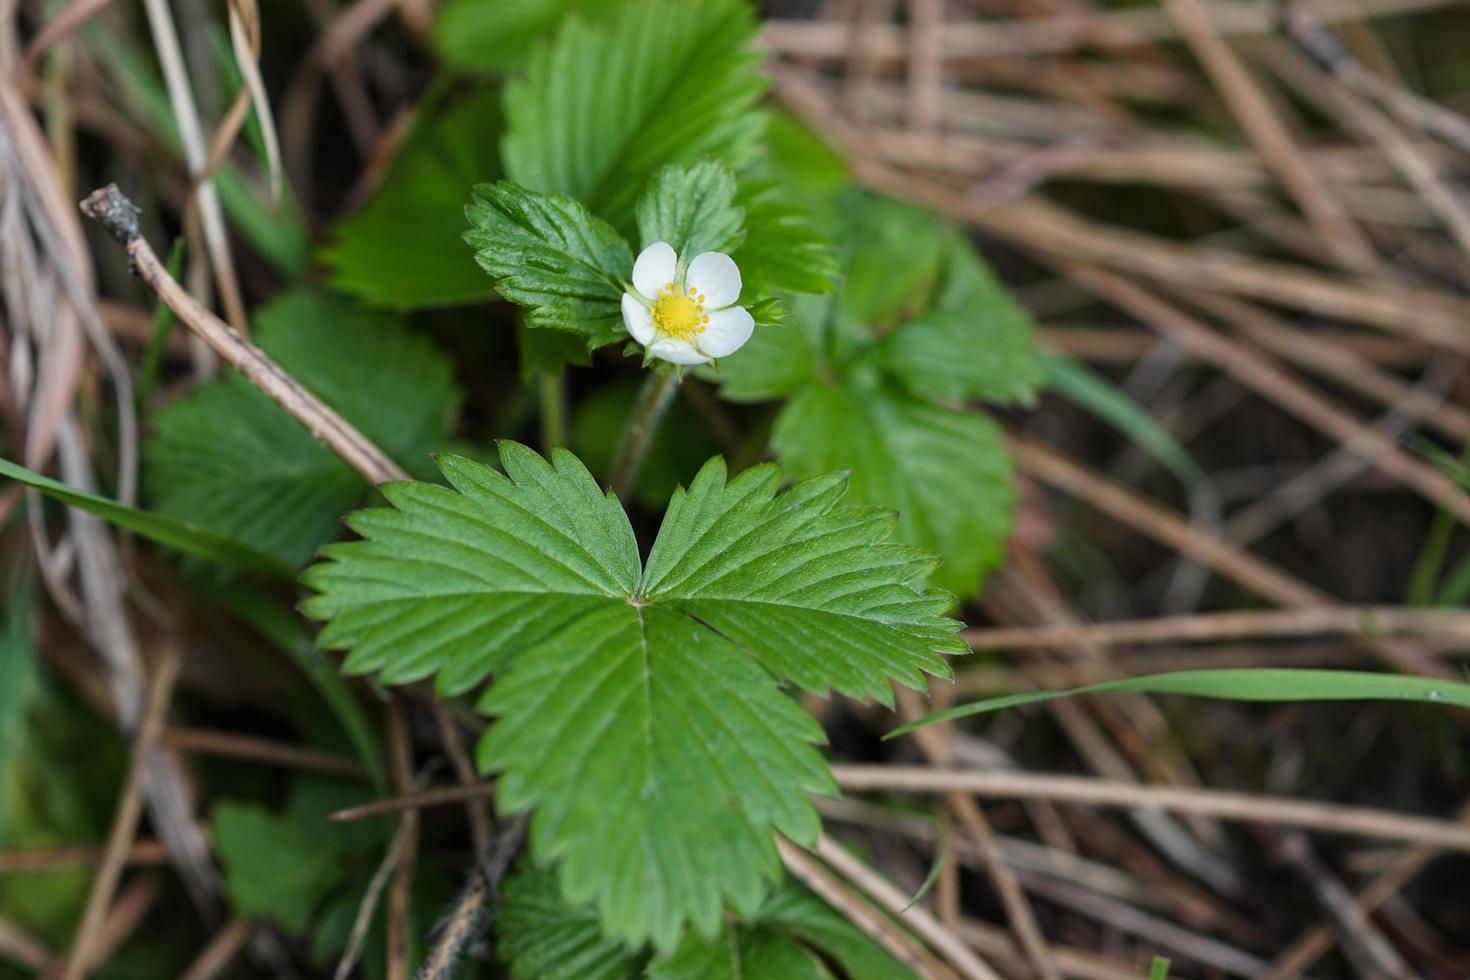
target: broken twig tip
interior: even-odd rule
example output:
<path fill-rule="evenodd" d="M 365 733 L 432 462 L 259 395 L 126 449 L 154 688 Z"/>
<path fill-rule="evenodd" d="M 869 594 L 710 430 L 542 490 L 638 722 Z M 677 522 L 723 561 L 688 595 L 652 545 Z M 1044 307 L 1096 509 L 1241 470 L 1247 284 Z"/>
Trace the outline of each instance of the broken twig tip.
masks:
<path fill-rule="evenodd" d="M 125 246 L 141 236 L 138 221 L 139 210 L 114 182 L 105 186 L 94 191 L 80 202 L 80 208 L 85 215 L 97 221 L 115 238 Z"/>

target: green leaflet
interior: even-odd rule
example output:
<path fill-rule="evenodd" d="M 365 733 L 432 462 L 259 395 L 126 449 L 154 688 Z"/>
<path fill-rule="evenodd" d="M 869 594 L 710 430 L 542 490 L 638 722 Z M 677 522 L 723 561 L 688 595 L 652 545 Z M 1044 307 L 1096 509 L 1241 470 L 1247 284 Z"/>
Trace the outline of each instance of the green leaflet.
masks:
<path fill-rule="evenodd" d="M 161 511 L 258 549 L 293 567 L 302 565 L 320 544 L 337 535 L 341 515 L 362 503 L 369 492 L 360 477 L 318 442 L 297 421 L 242 377 L 232 373 L 154 414 L 152 435 L 144 445 L 147 481 Z M 411 334 L 397 319 L 324 294 L 297 292 L 274 301 L 256 316 L 256 342 L 294 377 L 414 472 L 424 472 L 428 453 L 439 445 L 460 401 L 450 362 L 425 339 Z"/>
<path fill-rule="evenodd" d="M 562 895 L 573 904 L 592 904 L 611 937 L 671 949 L 686 924 L 713 936 L 726 905 L 752 915 L 781 871 L 771 832 L 809 842 L 819 825 L 805 794 L 834 788 L 816 749 L 823 732 L 776 686 L 779 678 L 813 691 L 892 700 L 891 682 L 921 687 L 924 673 L 947 674 L 943 653 L 965 653 L 945 595 L 914 590 L 933 562 L 916 548 L 884 542 L 894 523 L 889 513 L 840 503 L 847 482 L 840 474 L 813 478 L 777 494 L 780 471 L 761 465 L 728 480 L 722 459 L 711 460 L 674 500 L 643 570 L 628 518 L 572 454 L 557 450 L 549 463 L 525 446 L 500 444 L 504 474 L 468 460 L 444 456 L 438 461 L 450 487 L 405 482 L 383 488 L 393 508 L 363 511 L 349 521 L 363 539 L 329 546 L 303 579 L 316 593 L 302 608 L 327 623 L 319 637 L 325 647 L 352 649 L 346 667 L 399 683 L 436 674 L 441 691 L 461 692 L 498 673 L 479 706 L 498 718 L 478 748 L 481 769 L 502 772 L 498 801 L 506 810 L 535 809 L 530 836 L 537 861 L 558 864 Z"/>
<path fill-rule="evenodd" d="M 588 908 L 566 905 L 557 891 L 554 876 L 527 862 L 505 882 L 498 952 L 517 980 L 621 980 L 643 975 L 658 980 L 831 980 L 827 962 L 836 964 L 848 980 L 906 980 L 914 976 L 857 928 L 797 883 L 787 882 L 743 922 L 726 922 L 712 938 L 687 932 L 672 951 L 649 962 L 648 952 L 625 949 L 602 936 L 596 915 Z"/>
<path fill-rule="evenodd" d="M 930 213 L 849 190 L 834 202 L 844 230 L 839 246 L 846 277 L 833 297 L 796 297 L 789 327 L 758 331 L 744 348 L 702 375 L 720 383 L 725 396 L 733 400 L 788 399 L 775 423 L 771 442 L 781 462 L 796 476 L 850 467 L 854 500 L 899 510 L 899 539 L 938 553 L 944 560 L 932 581 L 964 597 L 975 593 L 985 572 L 1001 560 L 1016 498 L 1009 459 L 993 423 L 953 403 L 976 398 L 1002 402 L 1028 401 L 1043 377 L 1043 364 L 1034 346 L 1030 322 L 994 280 L 968 242 Z"/>
<path fill-rule="evenodd" d="M 851 469 L 854 498 L 898 508 L 900 537 L 933 549 L 946 558 L 932 578 L 936 585 L 964 596 L 974 592 L 983 572 L 1002 562 L 1016 499 L 1011 463 L 994 422 L 978 414 L 951 409 L 920 400 L 888 386 L 854 385 L 841 387 L 810 386 L 791 399 L 779 415 L 771 440 L 778 455 L 797 476 L 840 468 Z"/>
<path fill-rule="evenodd" d="M 714 161 L 704 161 L 691 167 L 668 166 L 659 171 L 638 203 L 637 218 L 641 247 L 645 248 L 659 241 L 667 242 L 683 260 L 688 261 L 701 253 L 710 251 L 733 252 L 743 238 L 744 209 L 735 204 L 737 189 L 735 177 L 728 168 Z"/>
<path fill-rule="evenodd" d="M 1318 669 L 1263 668 L 1181 671 L 1107 682 L 1069 690 L 1026 693 L 987 699 L 935 713 L 894 730 L 886 737 L 892 738 L 938 722 L 1039 702 L 1085 694 L 1124 692 L 1187 695 L 1231 700 L 1272 702 L 1301 701 L 1405 700 L 1470 707 L 1470 684 L 1394 674 Z"/>
<path fill-rule="evenodd" d="M 337 882 L 339 848 L 322 844 L 332 836 L 310 831 L 284 815 L 277 815 L 258 805 L 226 801 L 215 805 L 213 816 L 213 843 L 220 856 L 232 907 L 237 915 L 266 917 L 293 935 L 304 932 L 311 914 Z"/>
<path fill-rule="evenodd" d="M 754 108 L 766 84 L 757 70 L 759 55 L 748 45 L 756 30 L 755 18 L 744 0 L 654 0 L 627 6 L 605 31 L 574 17 L 565 21 L 553 44 L 535 50 L 524 78 L 509 83 L 505 96 L 507 130 L 501 145 L 508 176 L 535 191 L 565 193 L 626 234 L 632 232 L 634 205 L 652 177 L 668 164 L 688 164 L 710 156 L 738 170 L 753 158 L 764 119 Z"/>
<path fill-rule="evenodd" d="M 449 306 L 495 297 L 494 287 L 463 247 L 465 188 L 502 176 L 495 134 L 501 127 L 500 89 L 484 88 L 448 107 L 423 106 L 419 111 L 430 115 L 416 125 L 380 187 L 360 210 L 335 224 L 331 242 L 319 255 L 332 270 L 331 285 L 375 305 L 403 309 Z M 477 4 L 483 9 L 515 9 L 517 4 Z"/>
<path fill-rule="evenodd" d="M 503 881 L 497 952 L 516 980 L 631 980 L 642 975 L 647 956 L 629 950 L 619 942 L 605 937 L 596 910 L 583 906 L 570 906 L 562 899 L 555 875 L 524 860 L 518 870 Z"/>
<path fill-rule="evenodd" d="M 917 397 L 959 400 L 976 399 L 999 403 L 1030 403 L 1045 377 L 1044 365 L 1034 344 L 1030 316 L 1007 294 L 969 244 L 956 239 L 948 247 L 939 291 L 931 307 L 900 328 L 887 333 L 878 343 L 878 355 L 887 369 Z"/>
<path fill-rule="evenodd" d="M 439 9 L 434 26 L 434 40 L 442 58 L 449 67 L 465 73 L 493 75 L 521 67 L 542 42 L 571 14 L 576 13 L 599 21 L 607 19 L 629 4 L 630 0 L 515 0 L 511 2 L 487 2 L 483 0 L 449 0 Z"/>
<path fill-rule="evenodd" d="M 472 228 L 462 236 L 475 250 L 476 261 L 492 279 L 499 295 L 526 308 L 529 325 L 580 333 L 590 350 L 624 337 L 619 304 L 634 260 L 625 240 L 613 228 L 567 196 L 534 192 L 512 182 L 478 185 L 466 212 Z"/>
<path fill-rule="evenodd" d="M 207 529 L 162 515 L 123 505 L 103 497 L 77 489 L 0 458 L 0 475 L 36 488 L 47 496 L 84 511 L 155 542 L 192 556 L 208 559 L 239 570 L 289 579 L 294 573 L 291 567 L 276 558 Z"/>
<path fill-rule="evenodd" d="M 832 244 L 817 228 L 813 215 L 806 207 L 793 200 L 785 189 L 771 181 L 750 179 L 742 182 L 735 201 L 745 209 L 745 241 L 733 254 L 740 267 L 746 293 L 750 296 L 764 295 L 778 290 L 796 293 L 819 294 L 828 292 L 840 271 Z"/>

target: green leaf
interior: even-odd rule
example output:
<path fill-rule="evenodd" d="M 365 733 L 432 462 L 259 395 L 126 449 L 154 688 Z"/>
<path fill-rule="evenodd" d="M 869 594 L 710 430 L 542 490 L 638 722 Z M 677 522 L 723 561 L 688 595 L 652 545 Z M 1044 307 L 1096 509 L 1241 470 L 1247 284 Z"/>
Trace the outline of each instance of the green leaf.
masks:
<path fill-rule="evenodd" d="M 462 304 L 495 297 L 494 287 L 463 247 L 465 188 L 502 176 L 495 134 L 502 128 L 499 88 L 485 88 L 446 108 L 420 107 L 427 117 L 416 124 L 380 187 L 360 210 L 336 224 L 330 243 L 319 254 L 331 271 L 332 286 L 374 304 L 403 310 Z M 477 4 L 483 9 L 516 9 L 518 4 Z"/>
<path fill-rule="evenodd" d="M 689 164 L 708 156 L 738 170 L 753 158 L 764 119 L 754 108 L 766 84 L 757 70 L 760 55 L 749 46 L 757 25 L 751 9 L 741 0 L 655 0 L 626 6 L 605 30 L 568 18 L 553 44 L 535 51 L 525 77 L 506 86 L 507 132 L 501 147 L 509 177 L 532 189 L 569 195 L 625 233 L 631 231 L 635 203 L 654 174 L 668 164 Z"/>
<path fill-rule="evenodd" d="M 648 975 L 655 980 L 739 980 L 755 976 L 767 980 L 801 980 L 832 977 L 823 960 L 838 964 L 847 980 L 910 980 L 914 976 L 866 935 L 805 888 L 790 882 L 770 897 L 750 920 L 738 923 L 730 922 L 713 942 L 694 934 L 687 935 L 673 954 L 654 961 Z"/>
<path fill-rule="evenodd" d="M 516 980 L 633 980 L 641 975 L 647 957 L 630 951 L 619 942 L 605 938 L 595 909 L 583 906 L 570 906 L 562 900 L 555 875 L 524 860 L 518 870 L 503 882 L 497 953 Z"/>
<path fill-rule="evenodd" d="M 743 922 L 725 922 L 712 938 L 687 932 L 672 951 L 649 964 L 647 953 L 630 950 L 604 937 L 594 910 L 567 904 L 558 893 L 554 875 L 526 861 L 504 884 L 498 952 L 517 980 L 622 980 L 644 975 L 657 980 L 737 980 L 748 977 L 763 980 L 831 980 L 825 962 L 839 966 L 846 980 L 910 980 L 914 976 L 859 929 L 799 884 L 788 881 Z"/>
<path fill-rule="evenodd" d="M 32 602 L 30 592 L 18 585 L 11 585 L 7 590 L 5 608 L 0 614 L 0 848 L 6 844 L 6 826 L 9 810 L 9 798 L 13 758 L 17 751 L 27 706 L 34 692 L 37 675 L 37 656 L 31 633 Z"/>
<path fill-rule="evenodd" d="M 1247 668 L 1172 672 L 1108 682 L 1067 690 L 1028 693 L 992 698 L 938 712 L 898 728 L 885 737 L 892 738 L 935 723 L 1013 707 L 1084 694 L 1123 692 L 1184 695 L 1242 701 L 1277 702 L 1318 701 L 1403 700 L 1470 707 L 1470 684 L 1396 674 L 1317 669 Z"/>
<path fill-rule="evenodd" d="M 450 0 L 440 7 L 435 21 L 433 37 L 441 57 L 448 67 L 464 73 L 495 75 L 521 67 L 541 43 L 573 12 L 598 21 L 607 19 L 628 4 L 630 0 L 516 0 L 512 2 L 487 2 L 483 0 Z"/>
<path fill-rule="evenodd" d="M 463 237 L 475 250 L 476 259 L 503 298 L 527 308 L 527 325 L 578 332 L 592 349 L 625 337 L 619 304 L 634 261 L 627 244 L 611 226 L 590 214 L 580 203 L 559 194 L 541 194 L 511 182 L 478 185 L 466 213 L 473 228 Z"/>
<path fill-rule="evenodd" d="M 975 398 L 1004 403 L 1030 403 L 1044 378 L 1043 362 L 1036 347 L 1030 317 L 999 284 L 970 245 L 957 235 L 950 244 L 940 295 L 933 307 L 881 339 L 878 352 L 885 366 L 918 397 L 962 400 Z"/>
<path fill-rule="evenodd" d="M 745 241 L 734 253 L 741 270 L 744 294 L 753 297 L 777 291 L 812 294 L 828 293 L 839 271 L 836 254 L 831 242 L 817 229 L 818 224 L 809 210 L 791 199 L 775 184 L 763 181 L 745 181 L 740 188 L 735 202 L 745 208 Z"/>
<path fill-rule="evenodd" d="M 932 213 L 913 205 L 859 191 L 849 191 L 838 200 L 839 252 L 845 279 L 837 298 L 838 319 L 854 336 L 866 340 L 902 323 L 928 307 L 936 295 L 952 242 L 952 229 Z"/>
<path fill-rule="evenodd" d="M 743 238 L 744 208 L 735 205 L 737 186 L 733 173 L 721 163 L 705 160 L 691 167 L 669 166 L 659 171 L 637 205 L 637 219 L 642 249 L 663 240 L 686 262 L 703 252 L 716 251 L 728 253 L 734 251 Z"/>
<path fill-rule="evenodd" d="M 0 458 L 0 475 L 38 489 L 47 496 L 100 518 L 152 541 L 191 556 L 208 559 L 239 570 L 289 579 L 295 574 L 292 568 L 274 556 L 260 552 L 235 540 L 199 526 L 162 515 L 126 506 L 98 495 L 77 489 Z"/>
<path fill-rule="evenodd" d="M 896 507 L 900 513 L 898 539 L 938 553 L 944 560 L 932 579 L 937 585 L 964 597 L 975 593 L 984 572 L 1000 564 L 1010 532 L 1016 494 L 1012 481 L 1012 467 L 995 423 L 978 415 L 937 406 L 884 386 L 812 386 L 792 398 L 778 417 L 771 440 L 780 460 L 798 476 L 839 468 L 852 469 L 852 496 L 857 501 Z"/>
<path fill-rule="evenodd" d="M 293 567 L 303 564 L 317 547 L 338 534 L 341 515 L 362 503 L 370 490 L 357 474 L 330 452 L 284 410 L 240 376 L 233 373 L 154 414 L 154 435 L 144 444 L 148 480 L 161 511 L 239 541 L 246 541 Z M 256 316 L 256 342 L 294 377 L 412 471 L 424 472 L 428 454 L 442 439 L 460 401 L 450 362 L 424 338 L 413 335 L 395 317 L 365 310 L 325 294 L 297 292 L 276 300 Z"/>
<path fill-rule="evenodd" d="M 781 871 L 771 832 L 811 841 L 820 826 L 805 793 L 832 791 L 832 780 L 816 750 L 822 729 L 778 688 L 777 681 L 891 702 L 891 681 L 921 687 L 924 673 L 947 674 L 941 654 L 965 652 L 956 623 L 942 615 L 951 598 L 910 588 L 932 568 L 932 558 L 909 546 L 884 543 L 894 521 L 888 512 L 839 504 L 847 481 L 839 474 L 804 481 L 777 495 L 780 471 L 760 465 L 728 481 L 722 459 L 711 460 L 673 501 L 643 571 L 628 517 L 571 453 L 556 451 L 551 464 L 524 446 L 500 444 L 505 475 L 466 459 L 439 459 L 450 488 L 406 482 L 383 488 L 392 508 L 361 512 L 348 521 L 363 540 L 332 545 L 306 574 L 308 615 L 329 621 L 318 636 L 323 647 L 351 649 L 347 670 L 378 670 L 389 683 L 437 675 L 441 691 L 457 693 L 499 674 L 479 706 L 499 718 L 479 746 L 480 767 L 502 773 L 497 801 L 508 810 L 535 808 L 530 840 L 538 861 L 558 864 L 563 897 L 573 904 L 594 904 L 611 937 L 672 948 L 686 922 L 713 935 L 725 904 L 751 915 Z"/>
<path fill-rule="evenodd" d="M 717 366 L 698 368 L 700 375 L 720 384 L 723 397 L 736 402 L 769 400 L 791 395 L 804 390 L 817 379 L 820 368 L 817 337 L 810 326 L 830 304 L 826 300 L 810 297 L 796 297 L 792 302 L 793 314 L 789 321 L 771 328 L 756 329 L 747 343 L 736 353 L 720 360 Z"/>
<path fill-rule="evenodd" d="M 213 809 L 213 843 L 221 861 L 227 890 L 236 916 L 268 918 L 293 935 L 303 933 L 313 912 L 337 882 L 339 851 L 321 830 L 313 832 L 287 814 L 278 815 L 258 805 L 224 801 Z"/>

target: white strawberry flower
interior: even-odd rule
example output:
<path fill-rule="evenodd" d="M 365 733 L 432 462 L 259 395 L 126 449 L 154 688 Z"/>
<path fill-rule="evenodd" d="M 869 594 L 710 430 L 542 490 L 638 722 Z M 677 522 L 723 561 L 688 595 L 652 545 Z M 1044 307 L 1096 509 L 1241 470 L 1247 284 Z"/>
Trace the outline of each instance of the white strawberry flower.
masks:
<path fill-rule="evenodd" d="M 696 365 L 735 353 L 750 338 L 755 324 L 750 312 L 736 304 L 742 285 L 739 269 L 731 256 L 720 252 L 703 252 L 685 263 L 668 242 L 658 241 L 641 251 L 632 270 L 632 289 L 623 294 L 621 306 L 624 322 L 629 334 L 644 347 L 647 355 L 678 365 Z"/>

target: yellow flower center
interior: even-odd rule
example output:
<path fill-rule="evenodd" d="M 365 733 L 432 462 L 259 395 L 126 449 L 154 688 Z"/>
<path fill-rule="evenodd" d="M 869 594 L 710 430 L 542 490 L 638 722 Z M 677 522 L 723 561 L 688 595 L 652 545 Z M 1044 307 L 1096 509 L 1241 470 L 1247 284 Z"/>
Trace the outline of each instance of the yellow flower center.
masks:
<path fill-rule="evenodd" d="M 704 296 L 691 286 L 683 293 L 670 283 L 660 290 L 651 312 L 651 318 L 658 333 L 669 338 L 689 342 L 704 331 L 710 319 L 704 312 Z"/>

